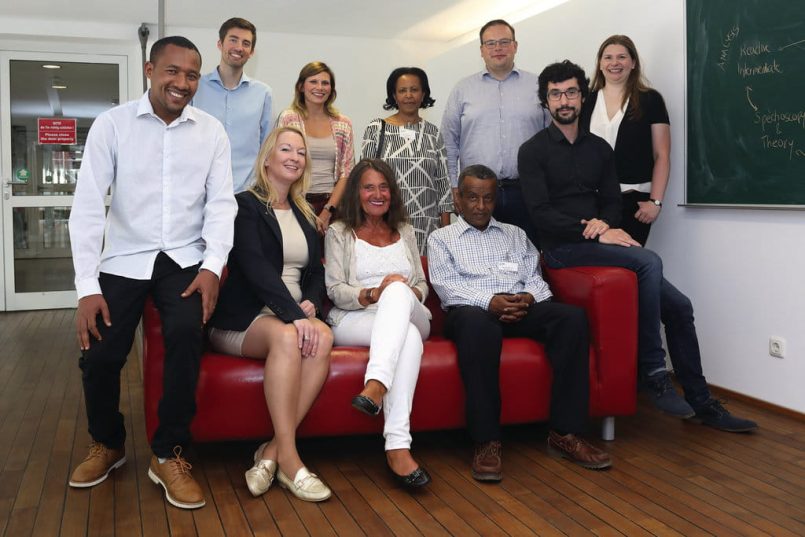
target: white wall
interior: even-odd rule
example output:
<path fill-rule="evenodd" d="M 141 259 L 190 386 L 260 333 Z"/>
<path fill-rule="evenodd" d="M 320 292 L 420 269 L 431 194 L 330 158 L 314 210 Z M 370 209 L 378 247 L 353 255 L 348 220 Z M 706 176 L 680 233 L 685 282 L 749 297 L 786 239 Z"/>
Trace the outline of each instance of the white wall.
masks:
<path fill-rule="evenodd" d="M 548 63 L 567 58 L 583 66 L 590 76 L 594 67 L 596 49 L 607 36 L 617 33 L 629 35 L 636 43 L 648 79 L 665 97 L 672 124 L 672 173 L 661 217 L 653 228 L 649 245 L 663 257 L 666 277 L 693 299 L 705 374 L 710 383 L 805 413 L 805 283 L 804 212 L 794 211 L 681 208 L 684 198 L 685 159 L 684 148 L 685 101 L 684 2 L 673 0 L 655 0 L 649 4 L 641 0 L 573 0 L 569 3 L 515 25 L 519 46 L 517 65 L 538 72 Z M 477 41 L 451 50 L 427 62 L 426 67 L 438 87 L 482 68 Z M 781 360 L 768 356 L 768 336 L 783 336 L 787 342 L 787 357 Z M 729 133 L 725 133 L 724 143 L 730 143 Z M 436 104 L 441 114 L 444 101 Z"/>
<path fill-rule="evenodd" d="M 802 237 L 803 212 L 791 211 L 679 208 L 684 199 L 684 75 L 684 3 L 677 0 L 655 0 L 649 4 L 640 0 L 572 0 L 566 4 L 516 24 L 519 45 L 518 66 L 538 72 L 549 62 L 569 58 L 591 71 L 598 44 L 611 33 L 625 33 L 636 41 L 648 80 L 665 96 L 671 118 L 673 139 L 671 180 L 661 217 L 654 226 L 649 245 L 663 256 L 668 278 L 691 297 L 695 305 L 705 373 L 711 383 L 805 413 L 805 338 L 802 328 L 805 324 L 805 250 Z M 386 40 L 259 33 L 256 55 L 246 67 L 249 75 L 267 82 L 274 90 L 277 112 L 290 102 L 293 84 L 303 63 L 319 58 L 332 66 L 337 76 L 339 94 L 337 105 L 353 119 L 358 140 L 368 120 L 382 113 L 385 77 L 394 66 L 412 63 L 426 67 L 437 105 L 425 115 L 438 125 L 447 95 L 457 79 L 482 68 L 477 42 L 450 45 Z M 135 40 L 138 24 L 113 26 L 81 22 L 8 20 L 0 21 L 0 49 L 9 34 L 55 37 L 76 47 L 115 42 L 130 51 L 132 97 L 139 94 L 139 48 Z M 168 33 L 184 33 L 202 49 L 205 72 L 217 64 L 216 29 L 168 28 Z M 773 334 L 787 338 L 787 357 L 781 360 L 767 356 L 768 337 Z M 28 41 L 41 41 L 42 37 L 27 37 Z M 83 36 L 91 36 L 101 41 L 89 41 Z"/>
<path fill-rule="evenodd" d="M 299 35 L 261 32 L 258 27 L 258 37 L 255 55 L 246 65 L 246 74 L 271 85 L 274 97 L 274 116 L 290 105 L 293 95 L 293 86 L 303 65 L 314 60 L 324 61 L 335 71 L 338 94 L 335 105 L 353 120 L 358 151 L 364 127 L 374 118 L 387 113 L 380 108 L 385 100 L 385 81 L 391 69 L 403 65 L 422 65 L 425 59 L 447 48 L 442 44 L 424 44 L 414 41 L 328 36 Z M 110 24 L 81 21 L 53 21 L 23 18 L 3 17 L 0 21 L 0 49 L 47 50 L 94 53 L 109 49 L 129 55 L 130 100 L 138 98 L 142 91 L 142 69 L 137 31 L 140 23 L 124 24 Z M 204 29 L 167 25 L 165 35 L 183 35 L 193 41 L 202 53 L 203 73 L 211 71 L 220 62 L 220 53 L 216 47 L 218 27 Z M 156 39 L 157 28 L 151 24 L 147 51 Z M 438 123 L 440 116 L 430 115 L 431 120 Z M 445 97 L 450 88 L 448 84 L 443 90 Z"/>
<path fill-rule="evenodd" d="M 387 77 L 392 69 L 401 65 L 420 65 L 433 50 L 440 50 L 444 47 L 424 47 L 410 41 L 346 37 L 297 35 L 260 32 L 258 27 L 258 37 L 254 56 L 248 62 L 245 69 L 247 75 L 267 83 L 273 90 L 273 111 L 274 117 L 290 105 L 293 97 L 293 88 L 302 67 L 310 61 L 319 60 L 328 64 L 335 73 L 336 79 L 337 98 L 335 104 L 340 111 L 352 119 L 355 133 L 356 152 L 360 152 L 360 141 L 364 128 L 372 119 L 386 113 L 381 107 L 386 98 L 385 85 Z M 195 28 L 167 27 L 166 33 L 184 35 L 195 43 L 202 53 L 204 73 L 211 71 L 220 62 L 220 53 L 216 46 L 218 28 L 202 29 Z M 441 116 L 432 116 L 437 123 Z"/>

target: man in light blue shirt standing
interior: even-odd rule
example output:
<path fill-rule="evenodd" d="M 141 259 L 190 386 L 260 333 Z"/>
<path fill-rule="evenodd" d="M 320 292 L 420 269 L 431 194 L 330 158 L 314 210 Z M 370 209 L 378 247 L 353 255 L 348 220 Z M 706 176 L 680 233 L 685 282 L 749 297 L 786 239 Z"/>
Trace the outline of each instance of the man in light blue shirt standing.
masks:
<path fill-rule="evenodd" d="M 514 60 L 518 45 L 513 27 L 505 21 L 498 19 L 486 23 L 480 30 L 480 51 L 485 64 L 485 69 L 458 82 L 450 94 L 442 120 L 441 131 L 446 146 L 448 171 L 455 200 L 458 198 L 458 170 L 471 165 L 482 164 L 492 169 L 498 177 L 497 203 L 494 218 L 523 228 L 532 242 L 538 245 L 536 233 L 522 199 L 517 168 L 517 156 L 520 145 L 550 123 L 550 118 L 541 105 L 537 94 L 538 86 L 537 74 L 514 67 Z"/>
<path fill-rule="evenodd" d="M 262 82 L 250 79 L 242 70 L 253 54 L 256 41 L 256 27 L 250 22 L 241 18 L 231 18 L 223 23 L 219 31 L 218 48 L 221 52 L 221 61 L 217 68 L 202 77 L 192 104 L 217 118 L 223 124 L 231 144 L 234 193 L 247 189 L 252 180 L 252 172 L 260 146 L 271 129 L 271 88 Z"/>

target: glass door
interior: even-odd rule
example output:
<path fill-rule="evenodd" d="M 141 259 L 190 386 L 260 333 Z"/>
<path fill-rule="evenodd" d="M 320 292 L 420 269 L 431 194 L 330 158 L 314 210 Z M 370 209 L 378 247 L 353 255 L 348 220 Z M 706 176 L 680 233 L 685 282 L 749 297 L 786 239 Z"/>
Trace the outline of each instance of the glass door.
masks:
<path fill-rule="evenodd" d="M 3 52 L 0 56 L 0 109 L 2 113 L 2 229 L 5 309 L 10 310 L 75 307 L 76 299 L 68 227 L 68 221 L 88 130 L 98 114 L 126 100 L 126 56 L 16 52 Z"/>

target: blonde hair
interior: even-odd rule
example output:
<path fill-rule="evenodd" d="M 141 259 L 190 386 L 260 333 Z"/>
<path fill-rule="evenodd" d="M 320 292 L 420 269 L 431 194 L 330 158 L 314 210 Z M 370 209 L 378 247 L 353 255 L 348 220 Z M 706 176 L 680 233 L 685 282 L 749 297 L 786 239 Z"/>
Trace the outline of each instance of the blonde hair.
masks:
<path fill-rule="evenodd" d="M 248 189 L 251 193 L 270 208 L 278 199 L 277 192 L 270 180 L 264 164 L 267 158 L 276 148 L 280 135 L 287 132 L 296 133 L 302 140 L 307 153 L 307 142 L 302 132 L 297 128 L 288 126 L 274 129 L 267 137 L 260 149 L 255 164 L 255 183 Z M 298 208 L 311 225 L 315 226 L 316 216 L 313 210 L 306 200 L 305 195 L 310 187 L 311 179 L 311 159 L 306 152 L 304 169 L 301 178 L 294 182 L 289 189 L 288 200 Z"/>
<path fill-rule="evenodd" d="M 296 83 L 294 87 L 294 98 L 290 108 L 300 114 L 303 118 L 307 118 L 308 113 L 304 96 L 304 84 L 307 79 L 320 73 L 325 72 L 330 76 L 330 82 L 331 92 L 324 104 L 324 108 L 327 115 L 333 118 L 339 118 L 339 113 L 333 104 L 337 96 L 335 76 L 333 72 L 324 62 L 318 61 L 314 61 L 305 65 L 300 72 Z"/>

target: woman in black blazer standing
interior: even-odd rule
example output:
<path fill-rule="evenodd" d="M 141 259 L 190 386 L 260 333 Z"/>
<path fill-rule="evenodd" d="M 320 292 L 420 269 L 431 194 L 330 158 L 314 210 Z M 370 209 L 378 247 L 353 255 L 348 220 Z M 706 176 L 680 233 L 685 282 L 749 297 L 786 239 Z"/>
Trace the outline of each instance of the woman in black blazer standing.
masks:
<path fill-rule="evenodd" d="M 328 374 L 332 335 L 328 326 L 317 318 L 324 292 L 324 275 L 314 213 L 304 198 L 310 179 L 310 164 L 304 137 L 298 129 L 288 127 L 274 130 L 266 139 L 257 157 L 255 182 L 250 189 L 236 196 L 239 208 L 235 222 L 234 245 L 228 259 L 228 277 L 224 283 L 215 313 L 210 323 L 210 343 L 218 352 L 265 360 L 264 391 L 275 434 L 272 440 L 261 445 L 254 454 L 254 466 L 246 472 L 247 487 L 255 497 L 267 491 L 275 477 L 298 498 L 309 501 L 325 501 L 331 494 L 330 489 L 304 466 L 296 449 L 295 438 L 296 429 L 317 396 Z"/>
<path fill-rule="evenodd" d="M 659 217 L 670 173 L 670 124 L 667 110 L 661 94 L 648 86 L 642 74 L 640 61 L 634 42 L 626 35 L 612 35 L 600 45 L 596 60 L 597 67 L 589 95 L 582 110 L 581 124 L 591 132 L 605 139 L 614 149 L 616 171 L 621 187 L 623 203 L 622 219 L 619 226 L 645 247 L 651 224 Z"/>

